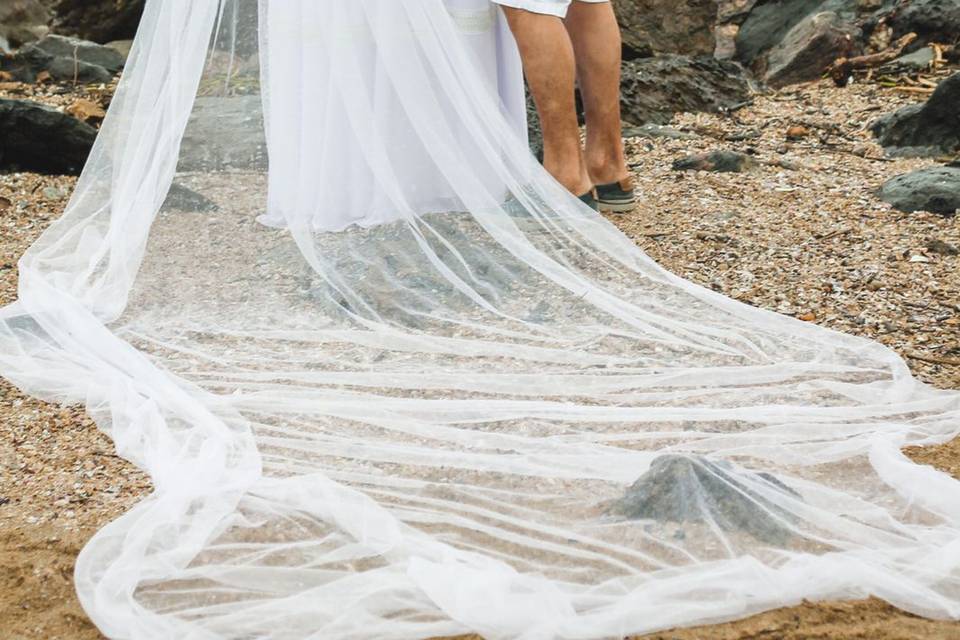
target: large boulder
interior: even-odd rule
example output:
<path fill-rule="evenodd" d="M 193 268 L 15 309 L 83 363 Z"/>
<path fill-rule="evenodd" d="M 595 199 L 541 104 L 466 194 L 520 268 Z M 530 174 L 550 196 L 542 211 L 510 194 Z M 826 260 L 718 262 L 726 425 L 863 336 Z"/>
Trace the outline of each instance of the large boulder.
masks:
<path fill-rule="evenodd" d="M 34 43 L 29 44 L 9 59 L 4 66 L 17 79 L 24 82 L 34 82 L 39 74 L 45 71 L 56 81 L 76 81 L 85 83 L 102 82 L 109 82 L 124 65 L 124 56 L 114 49 L 87 41 L 55 35 L 50 35 Z"/>
<path fill-rule="evenodd" d="M 900 37 L 908 33 L 918 33 L 919 39 L 913 46 L 918 47 L 930 42 L 945 43 L 954 43 L 960 36 L 960 0 L 913 0 L 902 4 L 890 12 L 887 22 L 892 27 L 894 37 Z"/>
<path fill-rule="evenodd" d="M 145 0 L 57 0 L 54 6 L 55 16 L 53 23 L 54 29 L 59 33 L 67 34 L 100 43 L 133 38 L 143 12 Z"/>
<path fill-rule="evenodd" d="M 622 30 L 622 35 L 627 58 L 639 57 L 637 53 L 653 49 L 656 53 L 711 54 L 715 49 L 714 28 L 717 12 L 716 0 L 690 0 L 683 2 L 672 0 L 613 0 Z"/>
<path fill-rule="evenodd" d="M 747 65 L 755 65 L 761 60 L 761 56 L 780 43 L 791 29 L 822 6 L 823 0 L 763 0 L 750 10 L 740 26 L 736 40 L 736 58 Z"/>
<path fill-rule="evenodd" d="M 872 130 L 880 143 L 891 155 L 908 156 L 938 155 L 960 151 L 960 72 L 942 81 L 926 103 L 906 106 L 877 120 L 872 126 Z"/>
<path fill-rule="evenodd" d="M 796 24 L 768 54 L 765 78 L 770 85 L 776 87 L 818 79 L 835 59 L 851 55 L 856 48 L 859 31 L 855 25 L 834 12 L 829 11 L 811 14 Z"/>
<path fill-rule="evenodd" d="M 735 33 L 735 59 L 748 66 L 761 77 L 782 77 L 775 84 L 797 81 L 792 76 L 798 68 L 806 67 L 811 70 L 800 74 L 798 78 L 809 79 L 832 61 L 831 56 L 844 55 L 859 55 L 871 48 L 870 37 L 878 26 L 885 23 L 903 3 L 899 0 L 720 0 L 718 33 Z M 725 43 L 718 43 L 718 50 L 730 47 Z"/>
<path fill-rule="evenodd" d="M 647 123 L 666 124 L 676 112 L 715 112 L 724 110 L 747 100 L 752 92 L 748 78 L 742 67 L 733 62 L 721 61 L 708 56 L 692 57 L 680 55 L 665 55 L 656 57 L 623 62 L 622 105 L 624 121 L 629 124 L 638 125 Z"/>
<path fill-rule="evenodd" d="M 0 168 L 24 170 L 53 174 L 78 174 L 84 165 L 97 135 L 97 129 L 69 115 L 43 105 L 27 101 L 0 99 Z"/>
<path fill-rule="evenodd" d="M 960 166 L 944 166 L 924 169 L 898 176 L 886 182 L 881 188 L 879 194 L 881 199 L 903 212 L 926 211 L 947 215 L 954 215 L 960 208 Z"/>

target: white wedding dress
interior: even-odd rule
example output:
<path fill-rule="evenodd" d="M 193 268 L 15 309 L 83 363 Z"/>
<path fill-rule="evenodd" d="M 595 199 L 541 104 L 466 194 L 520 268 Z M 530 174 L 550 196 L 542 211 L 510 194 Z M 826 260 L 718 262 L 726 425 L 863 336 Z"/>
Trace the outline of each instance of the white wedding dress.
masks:
<path fill-rule="evenodd" d="M 617 230 L 550 179 L 526 150 L 516 51 L 485 0 L 150 0 L 118 93 L 70 205 L 21 260 L 19 301 L 0 311 L 0 372 L 28 392 L 55 402 L 83 403 L 123 456 L 149 472 L 156 491 L 93 538 L 77 560 L 76 589 L 91 619 L 111 638 L 164 639 L 425 638 L 475 633 L 491 639 L 604 638 L 733 618 L 807 599 L 880 597 L 919 615 L 960 618 L 960 482 L 905 458 L 901 446 L 943 442 L 960 434 L 960 395 L 921 385 L 893 352 L 878 344 L 742 305 L 663 271 Z"/>

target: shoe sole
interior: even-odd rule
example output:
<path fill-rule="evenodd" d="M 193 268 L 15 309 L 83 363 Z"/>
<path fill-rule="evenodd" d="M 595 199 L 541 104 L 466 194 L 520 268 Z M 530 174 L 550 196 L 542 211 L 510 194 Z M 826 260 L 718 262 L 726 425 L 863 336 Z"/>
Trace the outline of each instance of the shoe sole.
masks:
<path fill-rule="evenodd" d="M 632 212 L 636 205 L 636 200 L 630 201 L 615 201 L 617 202 L 609 201 L 598 201 L 599 209 L 601 212 L 614 213 L 623 213 Z"/>

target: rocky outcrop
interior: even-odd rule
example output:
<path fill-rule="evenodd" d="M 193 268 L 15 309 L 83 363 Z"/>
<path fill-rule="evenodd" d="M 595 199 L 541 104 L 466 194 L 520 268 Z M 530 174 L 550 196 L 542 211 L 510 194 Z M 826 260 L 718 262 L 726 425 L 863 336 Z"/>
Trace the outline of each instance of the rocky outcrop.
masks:
<path fill-rule="evenodd" d="M 877 120 L 872 126 L 872 131 L 890 155 L 911 156 L 937 155 L 960 151 L 960 72 L 942 81 L 926 103 L 906 106 Z"/>
<path fill-rule="evenodd" d="M 83 167 L 97 134 L 95 128 L 71 116 L 46 106 L 27 101 L 0 99 L 0 167 L 54 174 L 78 174 Z"/>
<path fill-rule="evenodd" d="M 954 215 L 960 208 L 960 166 L 944 166 L 924 169 L 895 177 L 884 184 L 879 191 L 880 198 L 903 212 L 924 211 L 946 215 Z"/>
<path fill-rule="evenodd" d="M 769 84 L 776 87 L 799 82 L 814 80 L 820 77 L 825 69 L 837 58 L 851 55 L 857 47 L 858 29 L 853 23 L 834 12 L 827 11 L 811 14 L 799 22 L 785 34 L 784 39 L 770 50 L 767 60 L 767 68 L 764 77 Z"/>
<path fill-rule="evenodd" d="M 732 50 L 735 58 L 775 86 L 815 79 L 838 57 L 860 55 L 870 47 L 870 37 L 878 26 L 886 23 L 894 9 L 901 4 L 893 0 L 721 0 L 717 33 L 728 39 L 733 35 L 733 44 L 718 40 L 718 51 Z M 885 26 L 887 38 L 872 43 L 882 49 L 891 39 L 891 30 Z"/>
<path fill-rule="evenodd" d="M 736 58 L 744 64 L 754 66 L 764 62 L 761 57 L 781 42 L 790 30 L 821 7 L 823 0 L 762 0 L 745 15 L 739 16 L 742 20 L 736 39 Z"/>
<path fill-rule="evenodd" d="M 613 0 L 621 27 L 625 51 L 628 59 L 642 57 L 641 53 L 649 50 L 658 53 L 675 53 L 695 55 L 712 54 L 715 48 L 713 30 L 716 22 L 717 8 L 716 0 L 690 0 L 683 2 L 667 0 Z"/>
<path fill-rule="evenodd" d="M 895 38 L 911 32 L 918 34 L 919 39 L 915 46 L 922 46 L 930 42 L 947 43 L 955 42 L 960 36 L 960 0 L 912 0 L 905 3 L 898 3 L 897 7 L 891 11 L 887 22 L 892 27 Z"/>
<path fill-rule="evenodd" d="M 91 42 L 61 36 L 51 35 L 28 45 L 9 58 L 4 68 L 18 80 L 25 82 L 35 82 L 41 73 L 47 72 L 54 81 L 74 81 L 82 83 L 109 82 L 124 65 L 124 56 L 114 49 Z"/>
<path fill-rule="evenodd" d="M 622 93 L 622 105 L 624 121 L 632 126 L 648 123 L 665 124 L 677 112 L 717 112 L 734 106 L 748 99 L 751 93 L 750 83 L 742 67 L 734 63 L 709 57 L 691 57 L 679 55 L 665 55 L 625 62 L 623 68 Z"/>

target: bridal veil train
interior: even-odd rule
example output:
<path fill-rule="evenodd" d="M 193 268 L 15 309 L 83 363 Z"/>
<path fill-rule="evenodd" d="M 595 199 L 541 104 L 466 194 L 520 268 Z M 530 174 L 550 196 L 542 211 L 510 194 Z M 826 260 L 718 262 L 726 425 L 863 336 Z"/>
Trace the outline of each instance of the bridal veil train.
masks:
<path fill-rule="evenodd" d="M 960 617 L 960 482 L 902 456 L 902 445 L 940 443 L 960 433 L 960 397 L 914 381 L 901 359 L 883 346 L 739 304 L 663 271 L 607 222 L 553 183 L 527 152 L 523 132 L 523 98 L 516 54 L 497 13 L 480 0 L 149 0 L 139 36 L 101 134 L 67 211 L 21 259 L 19 301 L 0 312 L 0 372 L 29 393 L 57 402 L 83 402 L 123 455 L 150 473 L 156 491 L 94 537 L 78 559 L 75 582 L 85 610 L 108 637 L 145 639 L 426 638 L 472 632 L 491 638 L 594 639 L 737 617 L 810 598 L 859 598 L 872 594 L 926 617 Z"/>

